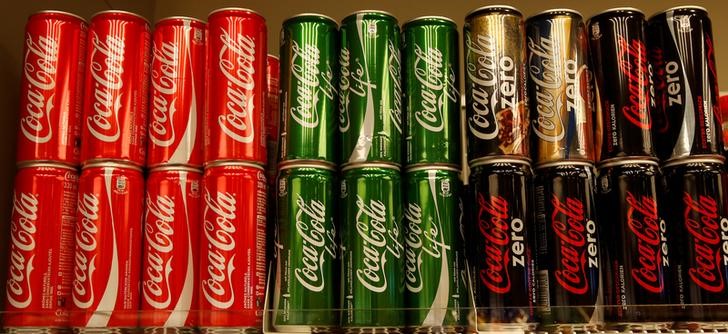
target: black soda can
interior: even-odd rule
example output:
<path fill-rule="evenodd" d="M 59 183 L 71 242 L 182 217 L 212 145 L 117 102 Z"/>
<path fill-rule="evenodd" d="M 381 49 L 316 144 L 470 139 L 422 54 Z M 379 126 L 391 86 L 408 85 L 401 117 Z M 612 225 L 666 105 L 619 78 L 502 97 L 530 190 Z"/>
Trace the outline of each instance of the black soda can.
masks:
<path fill-rule="evenodd" d="M 669 316 L 666 312 L 668 308 L 654 305 L 667 305 L 670 301 L 670 286 L 668 274 L 670 266 L 667 241 L 668 235 L 666 223 L 658 213 L 658 189 L 662 189 L 659 168 L 655 161 L 643 159 L 616 159 L 600 166 L 597 182 L 598 193 L 597 197 L 599 222 L 607 222 L 600 226 L 600 237 L 604 240 L 602 257 L 603 261 L 602 271 L 605 285 L 606 320 L 621 325 L 640 326 L 629 329 L 666 328 Z"/>
<path fill-rule="evenodd" d="M 715 50 L 710 19 L 705 8 L 694 6 L 682 6 L 673 8 L 657 14 L 649 19 L 647 29 L 651 82 L 651 113 L 656 150 L 659 158 L 664 161 L 685 158 L 691 155 L 721 154 L 723 149 L 719 103 L 719 93 L 715 60 Z"/>
<path fill-rule="evenodd" d="M 541 324 L 546 327 L 591 331 L 599 329 L 603 322 L 603 311 L 597 307 L 602 305 L 602 290 L 599 251 L 598 220 L 596 214 L 594 165 L 584 162 L 569 162 L 566 161 L 547 165 L 536 170 L 535 183 L 535 207 L 537 230 L 538 258 L 538 296 Z"/>
<path fill-rule="evenodd" d="M 654 150 L 651 137 L 651 124 L 649 114 L 649 83 L 647 53 L 645 42 L 645 19 L 643 13 L 633 8 L 614 8 L 592 17 L 589 21 L 590 50 L 596 86 L 596 128 L 595 139 L 596 155 L 600 162 L 611 158 L 632 156 L 654 157 Z"/>
<path fill-rule="evenodd" d="M 505 328 L 512 325 L 520 329 L 530 329 L 534 328 L 536 300 L 535 256 L 532 203 L 532 174 L 530 165 L 526 160 L 501 158 L 490 158 L 471 162 L 470 190 L 469 197 L 471 247 L 470 258 L 472 287 L 478 319 L 478 330 Z"/>
<path fill-rule="evenodd" d="M 663 206 L 664 214 L 670 234 L 669 247 L 673 251 L 671 267 L 674 277 L 674 303 L 682 305 L 679 320 L 698 321 L 709 321 L 724 320 L 728 314 L 728 307 L 708 304 L 728 304 L 728 220 L 725 194 L 728 177 L 725 171 L 723 159 L 708 157 L 692 157 L 667 164 L 663 167 L 665 183 Z"/>

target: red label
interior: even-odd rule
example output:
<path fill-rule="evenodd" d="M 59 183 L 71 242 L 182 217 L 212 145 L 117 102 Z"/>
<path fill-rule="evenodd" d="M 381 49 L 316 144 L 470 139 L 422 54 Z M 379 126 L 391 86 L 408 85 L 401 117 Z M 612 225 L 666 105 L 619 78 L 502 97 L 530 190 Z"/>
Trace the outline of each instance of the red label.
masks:
<path fill-rule="evenodd" d="M 694 264 L 687 270 L 691 280 L 701 288 L 707 291 L 717 293 L 724 291 L 725 285 L 722 273 L 721 234 L 717 202 L 711 197 L 701 195 L 695 200 L 686 191 L 682 199 L 685 205 L 684 216 L 684 224 L 693 241 L 693 248 Z"/>
<path fill-rule="evenodd" d="M 618 41 L 619 63 L 619 68 L 626 77 L 628 86 L 628 93 L 629 97 L 626 105 L 622 107 L 622 112 L 625 118 L 631 123 L 643 129 L 649 130 L 651 126 L 649 117 L 648 106 L 648 86 L 647 55 L 646 48 L 643 42 L 636 40 L 627 41 L 620 36 Z"/>
<path fill-rule="evenodd" d="M 649 292 L 656 293 L 662 292 L 664 288 L 664 283 L 662 277 L 662 267 L 660 223 L 658 220 L 656 200 L 649 196 L 639 196 L 639 198 L 628 191 L 626 199 L 628 206 L 627 213 L 628 227 L 636 239 L 637 245 L 637 258 L 631 271 L 631 275 L 638 284 Z"/>
<path fill-rule="evenodd" d="M 481 282 L 492 292 L 501 294 L 508 293 L 511 289 L 511 283 L 508 270 L 508 266 L 510 262 L 510 248 L 509 225 L 507 220 L 509 216 L 509 202 L 502 197 L 498 196 L 490 196 L 490 200 L 486 201 L 482 194 L 478 194 L 478 226 L 481 234 L 485 241 L 484 253 L 485 267 L 480 270 L 479 275 Z"/>
<path fill-rule="evenodd" d="M 22 192 L 14 194 L 13 203 L 13 213 L 10 228 L 11 232 L 10 237 L 11 241 L 10 250 L 8 277 L 6 289 L 7 302 L 14 308 L 19 309 L 24 309 L 31 305 L 33 298 L 31 282 L 31 275 L 33 271 L 36 245 L 36 238 L 38 214 L 38 207 L 39 201 L 37 195 Z"/>
<path fill-rule="evenodd" d="M 121 37 L 110 35 L 99 36 L 96 32 L 92 32 L 91 37 L 90 70 L 89 74 L 92 78 L 92 91 L 86 93 L 93 95 L 92 109 L 87 115 L 86 124 L 89 131 L 95 138 L 104 142 L 114 142 L 118 140 L 120 135 L 119 111 L 122 107 L 122 101 L 123 95 L 122 91 L 123 84 L 125 42 Z"/>

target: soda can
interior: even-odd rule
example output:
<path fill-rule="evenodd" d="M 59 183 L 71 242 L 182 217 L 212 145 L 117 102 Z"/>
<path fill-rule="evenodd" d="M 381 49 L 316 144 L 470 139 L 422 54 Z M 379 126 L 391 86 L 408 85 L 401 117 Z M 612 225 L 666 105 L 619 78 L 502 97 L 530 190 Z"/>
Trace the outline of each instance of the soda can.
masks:
<path fill-rule="evenodd" d="M 667 309 L 661 306 L 669 303 L 671 290 L 668 274 L 671 267 L 670 258 L 668 254 L 668 236 L 667 225 L 658 212 L 658 196 L 657 192 L 660 187 L 660 173 L 656 161 L 636 158 L 613 160 L 600 166 L 597 182 L 598 221 L 607 222 L 599 232 L 602 239 L 606 241 L 602 255 L 605 305 L 611 305 L 606 310 L 606 320 L 616 326 L 626 324 L 633 330 L 666 328 Z"/>
<path fill-rule="evenodd" d="M 468 157 L 470 161 L 487 157 L 506 155 L 530 159 L 529 140 L 529 113 L 526 102 L 526 77 L 525 72 L 526 54 L 525 33 L 523 15 L 515 8 L 508 6 L 487 6 L 473 10 L 466 16 L 464 28 L 466 114 L 468 131 Z"/>
<path fill-rule="evenodd" d="M 723 159 L 708 157 L 694 157 L 681 160 L 676 160 L 664 165 L 665 190 L 663 200 L 664 215 L 670 236 L 668 245 L 671 250 L 681 250 L 673 253 L 671 266 L 674 276 L 674 288 L 675 303 L 682 304 L 680 320 L 693 321 L 716 321 L 724 319 L 728 313 L 728 308 L 719 305 L 703 306 L 710 304 L 724 304 L 728 302 L 728 265 L 728 216 L 725 196 L 728 184 L 728 175 L 725 170 Z"/>
<path fill-rule="evenodd" d="M 541 326 L 563 330 L 568 329 L 586 331 L 600 330 L 603 324 L 602 297 L 599 227 L 596 210 L 595 193 L 596 180 L 593 165 L 586 162 L 564 161 L 550 164 L 536 170 L 535 185 L 535 209 L 538 245 L 537 254 L 539 290 L 538 296 Z"/>
<path fill-rule="evenodd" d="M 144 246 L 142 250 L 142 274 L 141 283 L 142 297 L 140 326 L 150 328 L 177 327 L 191 327 L 196 325 L 196 313 L 190 310 L 197 309 L 198 302 L 200 241 L 199 234 L 202 229 L 200 219 L 202 171 L 191 167 L 175 166 L 154 168 L 148 174 L 146 190 L 144 224 Z"/>
<path fill-rule="evenodd" d="M 203 191 L 202 232 L 200 244 L 200 309 L 199 325 L 205 334 L 235 329 L 242 331 L 261 331 L 266 279 L 266 196 L 267 184 L 264 168 L 257 164 L 242 162 L 218 162 L 207 165 L 203 177 Z"/>
<path fill-rule="evenodd" d="M 211 12 L 208 17 L 208 42 L 206 88 L 204 120 L 204 158 L 205 164 L 223 160 L 240 160 L 249 161 L 262 166 L 266 165 L 265 119 L 267 39 L 267 29 L 264 17 L 252 10 L 240 8 L 223 8 Z"/>
<path fill-rule="evenodd" d="M 53 161 L 75 166 L 79 165 L 81 126 L 81 104 L 86 51 L 86 42 L 88 26 L 85 20 L 76 15 L 58 11 L 40 11 L 30 16 L 26 24 L 23 66 L 20 89 L 20 98 L 19 129 L 17 139 L 17 163 L 22 164 L 32 161 Z"/>
<path fill-rule="evenodd" d="M 205 22 L 193 18 L 176 16 L 163 19 L 156 23 L 152 40 L 149 136 L 147 162 L 147 166 L 151 168 L 164 164 L 186 165 L 201 168 L 203 162 L 202 149 L 202 115 L 204 104 L 206 41 L 207 30 Z"/>
<path fill-rule="evenodd" d="M 591 95 L 589 84 L 590 77 L 587 54 L 588 41 L 584 22 L 580 13 L 569 9 L 552 9 L 530 17 L 526 22 L 528 84 L 529 103 L 532 131 L 532 148 L 533 158 L 536 168 L 542 165 L 567 160 L 595 163 L 594 151 Z"/>
<path fill-rule="evenodd" d="M 628 156 L 635 156 L 652 159 L 655 153 L 652 142 L 649 109 L 649 81 L 647 55 L 645 43 L 645 18 L 642 12 L 633 8 L 612 8 L 590 18 L 588 25 L 590 33 L 590 51 L 595 79 L 596 108 L 597 120 L 595 138 L 596 156 L 599 161 Z"/>
<path fill-rule="evenodd" d="M 134 328 L 138 326 L 138 314 L 140 303 L 140 292 L 142 248 L 142 232 L 145 184 L 141 170 L 133 165 L 107 161 L 85 164 L 79 180 L 78 204 L 75 236 L 74 277 L 72 295 L 73 303 L 71 325 L 81 331 L 85 331 L 102 328 Z"/>
<path fill-rule="evenodd" d="M 472 286 L 478 318 L 478 330 L 515 326 L 516 328 L 531 329 L 535 327 L 536 288 L 535 265 L 535 235 L 533 213 L 532 173 L 530 165 L 526 160 L 503 158 L 491 158 L 471 162 L 470 189 L 469 197 L 471 228 L 471 272 Z"/>
<path fill-rule="evenodd" d="M 348 330 L 363 330 L 375 332 L 399 332 L 404 328 L 406 320 L 402 311 L 406 305 L 404 297 L 404 266 L 405 262 L 404 233 L 402 226 L 402 200 L 400 170 L 391 164 L 371 163 L 372 164 L 349 165 L 343 168 L 343 178 L 340 189 L 341 205 L 342 284 L 341 289 L 342 327 Z"/>
<path fill-rule="evenodd" d="M 278 164 L 277 153 L 279 140 L 280 118 L 280 62 L 278 57 L 274 55 L 268 54 L 266 63 L 267 83 L 265 123 L 267 157 L 269 157 L 268 162 L 267 175 L 269 183 L 272 189 L 275 182 L 277 170 L 277 162 Z"/>
<path fill-rule="evenodd" d="M 88 34 L 88 38 L 83 102 L 81 162 L 85 164 L 96 161 L 114 159 L 138 166 L 144 166 L 146 158 L 147 122 L 147 111 L 149 76 L 150 28 L 147 20 L 136 14 L 115 10 L 98 12 L 92 17 Z"/>
<path fill-rule="evenodd" d="M 653 16 L 648 21 L 647 30 L 650 67 L 650 93 L 655 94 L 650 97 L 651 114 L 653 122 L 653 133 L 658 157 L 664 161 L 685 158 L 692 155 L 721 154 L 723 149 L 719 95 L 712 28 L 711 22 L 706 9 L 696 6 L 683 6 L 669 9 Z"/>
<path fill-rule="evenodd" d="M 341 39 L 339 61 L 340 72 L 339 81 L 339 129 L 341 133 L 341 161 L 343 165 L 356 163 L 373 162 L 389 163 L 397 166 L 401 165 L 402 155 L 402 99 L 400 47 L 400 30 L 397 19 L 393 15 L 382 11 L 367 10 L 355 12 L 343 19 L 340 30 Z"/>
<path fill-rule="evenodd" d="M 407 324 L 414 332 L 425 333 L 439 332 L 446 333 L 463 333 L 468 327 L 470 305 L 466 262 L 464 254 L 464 232 L 462 223 L 463 213 L 459 169 L 443 165 L 410 167 L 405 174 L 405 199 L 403 211 L 405 261 L 405 292 L 407 311 Z"/>
<path fill-rule="evenodd" d="M 423 16 L 411 20 L 403 25 L 403 50 L 404 74 L 402 79 L 406 97 L 406 128 L 405 133 L 406 153 L 405 164 L 409 166 L 416 164 L 445 164 L 460 166 L 460 112 L 458 30 L 457 25 L 449 18 L 437 16 Z"/>
<path fill-rule="evenodd" d="M 39 331 L 56 328 L 61 329 L 69 325 L 69 317 L 73 263 L 73 234 L 76 217 L 76 207 L 78 184 L 78 173 L 75 169 L 63 164 L 42 163 L 22 165 L 16 174 L 9 231 L 7 279 L 5 289 L 3 326 L 9 330 L 15 328 L 29 330 L 34 327 Z"/>
<path fill-rule="evenodd" d="M 283 332 L 333 332 L 339 325 L 339 313 L 335 311 L 339 306 L 339 289 L 340 285 L 339 252 L 336 212 L 336 173 L 332 166 L 318 162 L 292 162 L 281 165 L 278 179 L 277 196 L 277 240 L 275 246 L 276 260 L 275 264 L 276 276 L 273 300 L 274 305 L 272 314 L 276 331 Z"/>
<path fill-rule="evenodd" d="M 284 20 L 281 32 L 281 99 L 280 161 L 295 160 L 316 160 L 335 166 L 338 162 L 334 145 L 337 141 L 336 117 L 337 105 L 337 81 L 338 65 L 337 58 L 339 50 L 338 43 L 338 24 L 331 18 L 321 14 L 300 14 Z"/>

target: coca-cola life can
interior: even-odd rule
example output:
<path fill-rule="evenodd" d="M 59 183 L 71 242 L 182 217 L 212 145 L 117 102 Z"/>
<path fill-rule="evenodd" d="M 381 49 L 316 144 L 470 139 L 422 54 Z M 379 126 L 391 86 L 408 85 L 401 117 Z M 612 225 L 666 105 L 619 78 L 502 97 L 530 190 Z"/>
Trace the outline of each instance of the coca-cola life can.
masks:
<path fill-rule="evenodd" d="M 202 118 L 204 103 L 206 40 L 207 31 L 205 22 L 197 19 L 185 17 L 170 17 L 158 21 L 155 26 L 152 43 L 151 76 L 149 122 L 149 136 L 147 160 L 147 166 L 151 167 L 163 164 L 171 164 L 201 167 L 203 163 L 202 148 Z"/>
<path fill-rule="evenodd" d="M 242 160 L 265 166 L 266 162 L 265 112 L 266 86 L 267 30 L 265 20 L 261 15 L 249 9 L 235 8 L 225 8 L 211 12 L 208 17 L 209 41 L 208 45 L 206 103 L 205 113 L 204 156 L 205 163 L 222 160 Z"/>
<path fill-rule="evenodd" d="M 75 15 L 57 11 L 41 11 L 30 16 L 26 25 L 23 66 L 20 89 L 20 102 L 19 127 L 17 143 L 17 163 L 21 164 L 30 161 L 53 161 L 75 166 L 79 164 L 80 146 L 80 124 L 83 75 L 86 46 L 86 36 L 88 28 L 85 20 Z"/>
<path fill-rule="evenodd" d="M 140 279 L 142 240 L 142 218 L 144 203 L 144 180 L 140 169 L 131 165 L 105 161 L 89 164 L 84 167 L 79 180 L 79 191 L 75 238 L 74 277 L 72 293 L 73 305 L 71 323 L 72 327 L 89 328 L 120 327 L 137 327 L 137 314 L 140 303 Z"/>
<path fill-rule="evenodd" d="M 147 127 L 147 91 L 149 79 L 150 26 L 144 18 L 136 14 L 115 10 L 96 13 L 91 20 L 88 36 L 82 124 L 82 139 L 81 162 L 85 164 L 91 161 L 108 159 L 123 160 L 138 166 L 143 166 L 145 162 Z"/>
<path fill-rule="evenodd" d="M 145 203 L 146 209 L 144 217 L 144 243 L 142 259 L 142 279 L 141 284 L 142 300 L 141 327 L 190 327 L 196 325 L 196 314 L 193 310 L 197 309 L 199 286 L 199 234 L 201 230 L 200 216 L 202 171 L 191 167 L 172 166 L 156 168 L 150 171 L 147 180 Z"/>
<path fill-rule="evenodd" d="M 59 164 L 42 163 L 25 165 L 16 173 L 10 228 L 10 239 L 8 268 L 5 289 L 5 313 L 3 323 L 6 328 L 17 327 L 39 327 L 48 328 L 68 326 L 73 262 L 73 239 L 78 183 L 78 173 L 75 169 Z"/>
<path fill-rule="evenodd" d="M 233 327 L 260 330 L 264 305 L 266 278 L 266 196 L 267 183 L 263 167 L 250 163 L 232 162 L 208 164 L 203 177 L 203 198 L 202 225 L 200 249 L 200 316 L 199 325 L 209 332 L 218 327 Z"/>

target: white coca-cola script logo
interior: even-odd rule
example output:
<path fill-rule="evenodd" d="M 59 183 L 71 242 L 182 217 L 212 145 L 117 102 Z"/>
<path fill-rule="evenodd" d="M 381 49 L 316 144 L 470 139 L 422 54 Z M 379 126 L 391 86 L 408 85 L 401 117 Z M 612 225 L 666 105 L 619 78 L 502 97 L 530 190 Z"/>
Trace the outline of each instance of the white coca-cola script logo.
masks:
<path fill-rule="evenodd" d="M 153 307 L 159 309 L 166 309 L 170 305 L 172 295 L 169 280 L 169 276 L 173 269 L 172 265 L 174 244 L 172 239 L 174 231 L 175 200 L 165 195 L 158 195 L 155 202 L 148 194 L 146 199 L 147 213 L 145 220 L 146 262 L 144 266 L 143 294 L 146 302 Z M 148 216 L 152 214 L 153 220 Z"/>
<path fill-rule="evenodd" d="M 388 44 L 389 56 L 388 73 L 389 71 L 390 82 L 393 87 L 393 102 L 389 110 L 389 116 L 396 130 L 401 134 L 402 132 L 401 126 L 402 122 L 402 98 L 401 75 L 401 68 L 400 51 L 398 47 L 394 45 L 391 39 Z"/>
<path fill-rule="evenodd" d="M 73 290 L 73 299 L 74 303 L 78 308 L 85 309 L 93 305 L 95 299 L 94 292 L 93 275 L 96 268 L 96 250 L 98 246 L 97 240 L 99 212 L 99 199 L 95 194 L 86 193 L 79 195 L 78 212 L 82 217 L 77 223 L 75 235 L 76 242 Z"/>
<path fill-rule="evenodd" d="M 57 71 L 59 44 L 57 40 L 49 36 L 40 36 L 34 41 L 32 35 L 28 34 L 26 38 L 26 50 L 24 62 L 24 76 L 27 82 L 26 101 L 25 109 L 21 116 L 20 123 L 21 132 L 28 140 L 38 143 L 46 143 L 53 137 L 53 130 L 51 125 L 50 114 L 54 108 L 53 101 L 55 94 L 54 90 L 56 85 L 55 76 Z"/>
<path fill-rule="evenodd" d="M 425 129 L 432 132 L 442 132 L 444 128 L 444 114 L 443 110 L 448 99 L 453 102 L 457 102 L 458 95 L 455 86 L 454 88 L 455 75 L 452 68 L 445 68 L 443 56 L 440 50 L 433 48 L 421 48 L 419 45 L 415 44 L 414 74 L 420 85 L 420 108 L 415 108 L 415 120 Z"/>
<path fill-rule="evenodd" d="M 403 246 L 399 241 L 399 229 L 397 225 L 393 224 L 392 228 L 387 231 L 387 223 L 390 218 L 387 217 L 387 209 L 383 202 L 376 200 L 370 200 L 368 204 L 358 194 L 356 203 L 358 211 L 356 215 L 356 229 L 363 242 L 362 254 L 365 254 L 361 264 L 362 268 L 356 268 L 356 274 L 358 279 L 363 286 L 373 292 L 380 293 L 386 291 L 388 284 L 385 273 L 386 273 L 385 267 L 387 263 L 387 254 L 389 253 L 396 258 L 400 258 L 403 250 Z"/>
<path fill-rule="evenodd" d="M 330 68 L 322 74 L 319 69 L 320 57 L 320 51 L 314 44 L 305 44 L 301 47 L 296 41 L 292 41 L 291 69 L 291 74 L 299 81 L 295 89 L 297 96 L 294 101 L 290 101 L 291 105 L 290 112 L 292 118 L 303 127 L 314 128 L 318 126 L 320 116 L 317 107 L 320 99 L 319 92 L 323 94 L 326 99 L 333 100 L 335 94 L 335 90 L 332 84 L 333 74 Z"/>
<path fill-rule="evenodd" d="M 249 36 L 244 36 L 237 33 L 234 39 L 224 28 L 219 36 L 223 44 L 218 55 L 218 65 L 226 80 L 226 95 L 227 99 L 226 104 L 227 113 L 218 117 L 218 123 L 225 134 L 234 140 L 241 143 L 250 143 L 254 140 L 255 130 L 253 124 L 255 73 L 254 63 L 255 59 L 255 41 Z"/>
<path fill-rule="evenodd" d="M 35 234 L 37 230 L 38 208 L 39 201 L 37 195 L 26 193 L 14 194 L 13 203 L 13 218 L 10 225 L 11 233 L 11 239 L 8 278 L 6 288 L 6 294 L 8 303 L 14 307 L 20 309 L 28 307 L 31 303 L 33 298 L 32 293 L 30 276 L 33 270 L 34 252 L 36 244 L 35 238 Z"/>
<path fill-rule="evenodd" d="M 234 251 L 236 244 L 234 236 L 236 229 L 234 223 L 236 216 L 236 199 L 233 194 L 226 192 L 217 192 L 214 198 L 206 188 L 205 190 L 204 231 L 207 242 L 207 254 L 205 258 L 209 262 L 201 277 L 204 296 L 211 305 L 220 309 L 226 309 L 232 306 L 235 301 L 235 293 L 233 286 L 232 275 L 235 269 L 234 264 L 234 255 L 228 258 L 228 253 Z"/>
<path fill-rule="evenodd" d="M 405 243 L 407 247 L 405 251 L 405 284 L 408 291 L 415 293 L 420 292 L 423 287 L 423 280 L 421 270 L 422 259 L 423 255 L 431 257 L 433 259 L 441 259 L 443 255 L 443 250 L 449 250 L 450 246 L 441 241 L 441 232 L 442 228 L 438 221 L 432 220 L 427 226 L 428 228 L 423 230 L 422 223 L 422 210 L 419 204 L 413 203 L 408 203 L 404 215 L 407 223 L 405 237 Z"/>
<path fill-rule="evenodd" d="M 180 51 L 178 45 L 173 42 L 164 42 L 159 45 L 155 44 L 153 50 L 153 56 L 151 76 L 152 92 L 151 120 L 149 130 L 150 139 L 155 146 L 168 147 L 175 142 L 175 128 L 173 124 L 173 118 L 176 111 L 176 103 L 177 81 L 179 78 L 179 55 Z"/>
<path fill-rule="evenodd" d="M 93 95 L 93 111 L 87 118 L 87 127 L 94 137 L 105 142 L 113 142 L 119 139 L 120 135 L 119 114 L 121 104 L 123 81 L 122 75 L 124 71 L 123 65 L 125 48 L 125 41 L 117 36 L 107 35 L 104 41 L 93 31 L 92 48 L 90 59 L 90 75 L 93 77 L 91 91 L 85 93 Z"/>
<path fill-rule="evenodd" d="M 312 200 L 308 203 L 299 195 L 296 200 L 298 208 L 296 212 L 296 231 L 303 241 L 301 267 L 296 267 L 294 270 L 296 278 L 306 289 L 316 292 L 322 291 L 325 287 L 326 283 L 324 273 L 324 265 L 326 261 L 325 255 L 332 259 L 336 259 L 336 244 L 334 240 L 336 232 L 333 228 L 327 232 L 326 227 L 326 206 L 320 201 L 316 200 Z"/>

